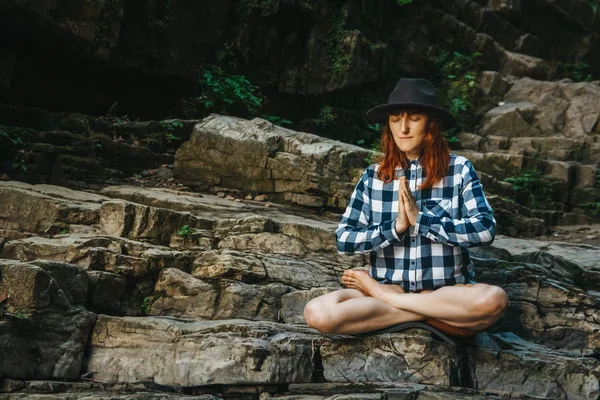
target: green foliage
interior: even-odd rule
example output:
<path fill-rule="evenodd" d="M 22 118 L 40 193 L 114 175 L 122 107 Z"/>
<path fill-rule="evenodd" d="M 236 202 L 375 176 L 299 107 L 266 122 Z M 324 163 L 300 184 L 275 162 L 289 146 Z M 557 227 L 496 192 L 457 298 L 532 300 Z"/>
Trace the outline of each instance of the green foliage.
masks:
<path fill-rule="evenodd" d="M 579 207 L 583 208 L 590 209 L 593 215 L 596 216 L 600 216 L 600 201 L 596 201 L 598 202 L 589 202 L 580 204 Z"/>
<path fill-rule="evenodd" d="M 525 169 L 521 173 L 521 175 L 506 178 L 505 181 L 512 184 L 515 201 L 520 204 L 537 208 L 551 201 L 556 193 L 558 181 L 544 177 L 542 171 Z"/>
<path fill-rule="evenodd" d="M 202 103 L 204 107 L 221 113 L 226 113 L 237 107 L 243 108 L 251 115 L 257 115 L 263 104 L 263 97 L 258 87 L 254 85 L 245 77 L 241 75 L 228 75 L 222 68 L 215 66 L 201 69 L 198 82 L 200 95 L 199 99 Z"/>
<path fill-rule="evenodd" d="M 442 106 L 446 108 L 455 115 L 457 122 L 457 127 L 447 132 L 450 140 L 459 131 L 463 129 L 472 127 L 475 123 L 473 113 L 477 88 L 476 81 L 479 73 L 478 60 L 483 53 L 475 52 L 469 55 L 463 54 L 456 51 L 451 52 L 443 51 L 438 56 L 435 61 L 439 67 L 441 74 L 440 93 Z"/>
<path fill-rule="evenodd" d="M 600 5 L 600 1 L 598 0 L 589 0 L 587 1 L 592 10 L 594 14 L 596 14 Z"/>
<path fill-rule="evenodd" d="M 16 309 L 11 313 L 10 314 L 14 317 L 20 319 L 25 319 L 30 315 L 31 315 L 27 310 L 21 309 Z"/>
<path fill-rule="evenodd" d="M 372 142 L 369 148 L 370 151 L 371 149 L 371 153 L 367 155 L 364 159 L 365 166 L 369 166 L 375 163 L 376 160 L 378 156 L 378 153 L 381 152 L 381 145 L 380 141 L 377 140 Z M 359 143 L 364 144 L 364 140 L 363 143 Z M 361 140 L 357 141 L 360 142 Z"/>
<path fill-rule="evenodd" d="M 59 234 L 62 235 L 67 234 L 69 233 L 69 229 L 68 228 L 64 228 L 60 230 Z"/>
<path fill-rule="evenodd" d="M 176 121 L 162 121 L 159 125 L 162 131 L 165 132 L 165 138 L 168 143 L 172 143 L 174 141 L 182 140 L 182 138 L 178 136 L 174 135 L 174 131 L 177 129 L 183 128 L 183 123 L 180 121 L 174 120 Z"/>
<path fill-rule="evenodd" d="M 323 106 L 320 110 L 318 118 L 313 119 L 315 123 L 322 128 L 326 127 L 335 121 L 339 117 L 332 106 Z"/>
<path fill-rule="evenodd" d="M 11 144 L 14 146 L 22 146 L 25 144 L 24 143 L 21 137 L 17 135 L 13 134 L 11 134 L 1 126 L 0 127 L 0 144 L 7 143 Z"/>
<path fill-rule="evenodd" d="M 583 82 L 592 81 L 593 77 L 591 73 L 591 66 L 586 63 L 581 62 L 573 64 L 571 63 L 563 64 L 564 72 L 564 76 L 569 78 L 575 82 Z"/>
<path fill-rule="evenodd" d="M 188 239 L 192 237 L 192 229 L 188 226 L 190 225 L 184 225 L 178 230 L 177 234 L 180 236 Z"/>
<path fill-rule="evenodd" d="M 282 118 L 278 116 L 266 115 L 262 117 L 263 119 L 267 120 L 276 125 L 284 126 L 285 125 L 293 125 L 293 122 L 287 119 Z"/>
<path fill-rule="evenodd" d="M 23 159 L 25 143 L 19 130 L 10 129 L 0 126 L 0 157 L 6 157 L 1 153 L 7 152 L 10 154 L 11 150 L 14 151 L 13 160 L 11 167 L 12 171 L 18 171 L 27 172 L 27 167 L 24 158 Z"/>
<path fill-rule="evenodd" d="M 154 296 L 148 296 L 144 298 L 140 307 L 140 312 L 144 315 L 149 315 L 153 303 L 157 300 L 163 296 L 158 295 L 155 299 Z"/>
<path fill-rule="evenodd" d="M 413 2 L 412 0 L 396 0 L 396 1 L 399 6 L 403 6 L 409 4 Z"/>
<path fill-rule="evenodd" d="M 343 41 L 345 31 L 344 24 L 344 19 L 339 18 L 333 23 L 332 27 L 328 33 L 327 41 L 326 43 L 329 61 L 329 69 L 332 74 L 336 74 L 345 70 L 350 63 L 351 59 L 350 55 L 346 50 Z"/>

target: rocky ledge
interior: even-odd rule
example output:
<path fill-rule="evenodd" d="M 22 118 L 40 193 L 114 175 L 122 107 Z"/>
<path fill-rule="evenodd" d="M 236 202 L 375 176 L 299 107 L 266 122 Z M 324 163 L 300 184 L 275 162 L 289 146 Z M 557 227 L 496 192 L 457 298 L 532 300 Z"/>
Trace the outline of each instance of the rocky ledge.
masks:
<path fill-rule="evenodd" d="M 455 348 L 418 329 L 363 338 L 341 335 L 325 335 L 306 326 L 301 313 L 306 302 L 316 296 L 342 287 L 339 279 L 345 269 L 366 267 L 365 256 L 342 257 L 336 253 L 333 233 L 339 216 L 325 216 L 296 206 L 225 198 L 211 194 L 127 186 L 107 187 L 95 193 L 77 191 L 58 186 L 0 182 L 0 345 L 4 398 L 181 398 L 267 398 L 274 395 L 283 399 L 370 398 L 377 399 L 418 398 L 567 398 L 596 399 L 600 393 L 600 278 L 599 247 L 498 237 L 491 247 L 473 249 L 478 281 L 502 286 L 512 299 L 509 310 L 496 325 Z"/>

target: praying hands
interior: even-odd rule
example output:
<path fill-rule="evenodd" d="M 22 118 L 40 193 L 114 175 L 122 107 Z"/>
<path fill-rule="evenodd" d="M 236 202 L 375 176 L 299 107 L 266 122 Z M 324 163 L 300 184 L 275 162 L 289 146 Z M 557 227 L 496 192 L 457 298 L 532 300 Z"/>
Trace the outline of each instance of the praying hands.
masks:
<path fill-rule="evenodd" d="M 395 228 L 398 234 L 400 234 L 410 226 L 415 226 L 419 210 L 417 206 L 416 201 L 410 189 L 408 181 L 403 175 L 400 179 L 398 194 L 398 216 L 395 223 Z"/>

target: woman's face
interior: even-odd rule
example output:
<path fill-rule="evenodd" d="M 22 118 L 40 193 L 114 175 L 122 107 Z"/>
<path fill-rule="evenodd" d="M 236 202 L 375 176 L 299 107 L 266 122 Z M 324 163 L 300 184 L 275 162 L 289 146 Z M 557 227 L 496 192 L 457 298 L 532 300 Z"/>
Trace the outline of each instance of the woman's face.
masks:
<path fill-rule="evenodd" d="M 389 115 L 389 126 L 395 142 L 398 148 L 405 153 L 411 161 L 419 157 L 424 145 L 424 140 L 427 134 L 426 130 L 428 117 L 424 112 L 418 111 L 401 111 Z"/>

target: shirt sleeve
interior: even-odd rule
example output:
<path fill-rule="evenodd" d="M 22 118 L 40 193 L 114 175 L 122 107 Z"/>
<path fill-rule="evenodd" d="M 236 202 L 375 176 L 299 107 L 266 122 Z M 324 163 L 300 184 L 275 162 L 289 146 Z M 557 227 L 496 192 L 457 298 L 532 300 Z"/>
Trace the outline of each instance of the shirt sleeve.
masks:
<path fill-rule="evenodd" d="M 470 161 L 467 160 L 461 172 L 463 186 L 460 193 L 461 213 L 462 219 L 453 219 L 424 212 L 419 212 L 415 226 L 415 232 L 438 243 L 443 243 L 455 246 L 470 247 L 488 245 L 494 241 L 496 222 L 493 216 L 493 211 L 484 194 L 479 178 Z"/>
<path fill-rule="evenodd" d="M 378 250 L 388 246 L 395 240 L 400 240 L 405 234 L 399 235 L 395 229 L 395 219 L 377 224 L 371 223 L 371 208 L 370 189 L 368 185 L 369 179 L 368 169 L 366 170 L 357 184 L 351 196 L 350 201 L 336 230 L 336 242 L 338 253 L 347 255 L 359 253 L 366 253 Z"/>

